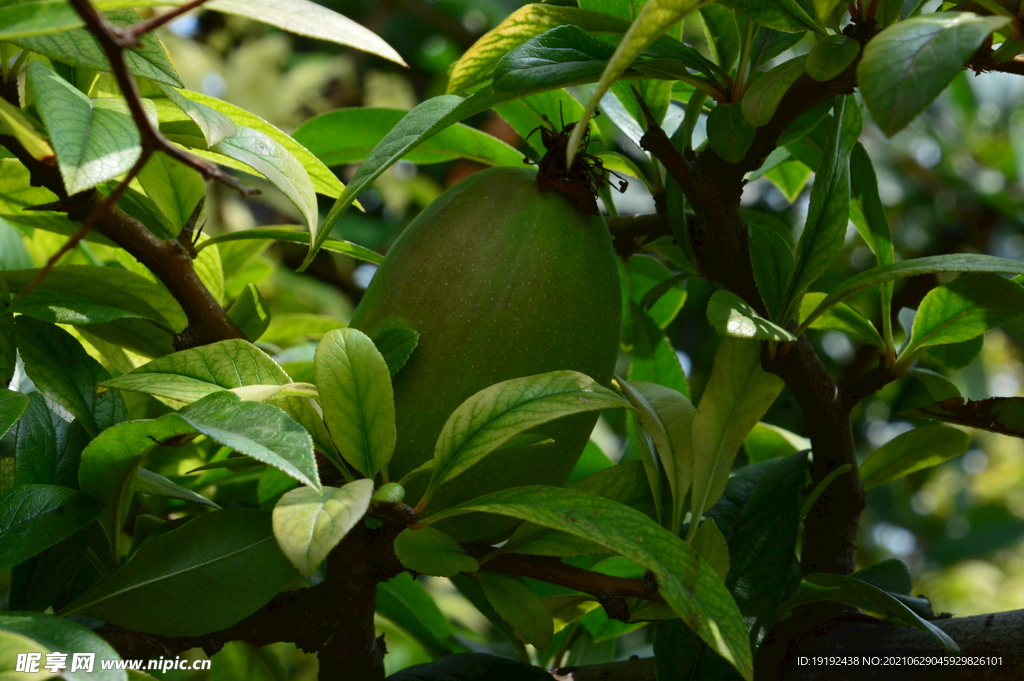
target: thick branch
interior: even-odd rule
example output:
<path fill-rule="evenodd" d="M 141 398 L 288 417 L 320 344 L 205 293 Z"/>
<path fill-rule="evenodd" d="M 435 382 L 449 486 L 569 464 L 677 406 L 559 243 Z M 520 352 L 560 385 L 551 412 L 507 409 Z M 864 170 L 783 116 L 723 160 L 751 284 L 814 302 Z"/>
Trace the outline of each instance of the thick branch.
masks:
<path fill-rule="evenodd" d="M 653 601 L 664 602 L 652 580 L 649 584 L 641 579 L 631 579 L 607 575 L 587 570 L 563 563 L 558 559 L 512 554 L 504 554 L 491 559 L 484 564 L 484 569 L 506 572 L 532 578 L 567 587 L 592 595 L 600 600 L 611 595 L 642 598 Z"/>

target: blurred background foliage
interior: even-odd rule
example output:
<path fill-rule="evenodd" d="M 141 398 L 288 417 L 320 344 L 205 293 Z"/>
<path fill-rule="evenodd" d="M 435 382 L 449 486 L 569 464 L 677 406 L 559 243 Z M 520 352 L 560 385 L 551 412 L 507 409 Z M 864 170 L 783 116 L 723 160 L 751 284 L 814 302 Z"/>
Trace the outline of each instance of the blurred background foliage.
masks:
<path fill-rule="evenodd" d="M 323 4 L 368 26 L 395 47 L 410 65 L 407 70 L 372 55 L 290 35 L 240 18 L 205 12 L 178 19 L 162 35 L 187 87 L 244 107 L 291 134 L 309 117 L 340 107 L 371 106 L 407 110 L 426 98 L 445 92 L 447 67 L 477 38 L 522 4 L 514 0 L 321 0 Z M 961 74 L 938 100 L 907 129 L 889 141 L 868 122 L 862 139 L 874 160 L 898 253 L 904 258 L 955 252 L 982 252 L 1017 259 L 1024 257 L 1024 80 L 1009 74 Z M 907 562 L 916 578 L 915 590 L 932 598 L 936 611 L 967 615 L 1024 607 L 1024 440 L 973 430 L 971 449 L 962 457 L 871 490 L 862 523 L 860 562 L 865 566 L 891 556 Z M 318 335 L 346 322 L 375 268 L 336 254 L 321 254 L 305 276 L 294 274 L 305 248 L 237 241 L 224 257 L 228 299 L 249 283 L 258 283 L 272 310 L 273 323 L 260 345 L 278 355 L 295 380 L 305 381 Z M 365 212 L 349 211 L 333 234 L 384 253 L 401 230 L 433 197 L 482 166 L 463 159 L 421 166 L 400 162 L 359 198 Z M 924 362 L 931 369 L 964 369 L 949 375 L 966 399 L 1021 395 L 1024 378 L 1024 319 Z M 258 650 L 233 642 L 215 657 L 212 672 L 168 672 L 163 679 L 315 679 L 316 659 L 284 643 Z M 690 392 L 696 403 L 709 371 L 718 335 L 708 326 L 703 309 L 715 286 L 692 278 L 677 301 L 680 310 L 667 330 L 690 381 Z M 244 201 L 214 184 L 206 208 L 205 233 L 214 235 L 255 226 L 297 223 L 294 207 L 268 183 L 246 177 L 263 195 Z M 908 376 L 861 403 L 854 415 L 855 437 L 862 457 L 899 434 L 926 422 L 903 416 L 922 387 Z M 742 204 L 799 229 L 807 209 L 811 171 L 794 159 L 746 185 Z M 566 664 L 595 663 L 651 653 L 647 631 L 590 616 L 576 630 L 577 644 Z M 515 656 L 514 647 L 444 578 L 425 581 L 465 647 Z M 835 331 L 809 331 L 837 379 L 862 371 L 874 351 Z M 0 258 L 5 269 L 40 265 L 65 237 L 38 230 L 19 247 L 11 228 L 0 223 Z M 222 506 L 259 488 L 261 502 L 279 496 L 260 472 L 217 470 L 204 472 Z M 378 617 L 378 632 L 386 634 L 388 673 L 431 659 L 431 654 L 393 623 Z M 843 255 L 816 288 L 822 290 L 873 264 L 872 256 L 851 224 Z M 623 422 L 602 419 L 587 456 L 633 457 Z M 914 309 L 929 289 L 946 280 L 929 274 L 898 283 L 893 313 Z M 764 420 L 800 434 L 806 430 L 795 401 L 784 393 Z M 603 145 L 645 165 L 646 156 L 602 115 Z M 620 214 L 652 212 L 653 201 L 639 181 L 615 202 Z M 492 111 L 466 122 L 523 149 L 523 141 Z M 215 453 L 183 459 L 179 449 L 162 464 L 165 476 L 182 475 Z M 877 294 L 868 291 L 849 301 L 878 324 Z M 698 14 L 684 28 L 693 45 L 705 39 Z M 810 48 L 802 42 L 776 58 L 778 63 Z M 335 168 L 345 181 L 355 169 L 351 166 Z M 703 139 L 703 119 L 695 134 L 694 147 Z"/>

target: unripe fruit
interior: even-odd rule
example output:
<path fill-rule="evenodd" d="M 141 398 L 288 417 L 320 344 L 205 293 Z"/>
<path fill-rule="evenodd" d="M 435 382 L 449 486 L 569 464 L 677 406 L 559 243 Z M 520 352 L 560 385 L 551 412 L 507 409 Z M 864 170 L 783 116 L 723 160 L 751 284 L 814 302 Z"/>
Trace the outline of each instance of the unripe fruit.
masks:
<path fill-rule="evenodd" d="M 389 468 L 390 479 L 398 479 L 431 458 L 438 435 L 450 414 L 467 398 L 490 385 L 510 379 L 564 369 L 581 372 L 608 386 L 617 356 L 621 317 L 620 291 L 614 251 L 606 225 L 600 215 L 584 215 L 557 191 L 540 192 L 532 169 L 496 168 L 479 172 L 441 195 L 409 225 L 381 264 L 351 320 L 351 326 L 372 335 L 375 327 L 389 318 L 397 318 L 420 333 L 419 344 L 406 365 L 393 377 L 398 439 Z M 597 415 L 583 414 L 556 421 L 532 431 L 554 439 L 554 444 L 496 451 L 463 474 L 440 487 L 425 510 L 425 515 L 500 489 L 531 484 L 563 485 L 586 443 Z M 461 541 L 492 541 L 506 536 L 517 520 L 474 514 L 443 521 L 437 525 Z M 407 503 L 417 502 L 430 476 L 420 476 L 407 484 Z"/>

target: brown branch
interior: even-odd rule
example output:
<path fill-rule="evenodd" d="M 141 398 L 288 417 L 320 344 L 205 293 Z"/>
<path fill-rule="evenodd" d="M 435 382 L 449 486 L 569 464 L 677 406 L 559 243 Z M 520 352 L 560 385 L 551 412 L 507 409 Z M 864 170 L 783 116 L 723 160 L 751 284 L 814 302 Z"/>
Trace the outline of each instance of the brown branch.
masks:
<path fill-rule="evenodd" d="M 122 47 L 129 48 L 136 47 L 140 36 L 163 26 L 189 11 L 205 4 L 208 0 L 192 0 L 192 1 L 168 11 L 157 15 L 150 19 L 138 22 L 125 29 L 119 29 L 112 27 L 118 36 Z"/>
<path fill-rule="evenodd" d="M 215 165 L 197 157 L 176 146 L 166 139 L 146 114 L 138 88 L 129 70 L 124 53 L 131 43 L 122 38 L 122 32 L 114 26 L 87 0 L 69 0 L 70 4 L 82 18 L 87 28 L 97 40 L 104 51 L 140 135 L 143 148 L 151 151 L 161 151 L 198 172 L 206 179 L 216 181 L 235 190 L 243 197 L 258 194 L 257 190 L 245 187 L 238 180 Z"/>
<path fill-rule="evenodd" d="M 483 569 L 510 573 L 539 580 L 566 587 L 589 594 L 600 600 L 611 595 L 640 598 L 658 602 L 665 602 L 658 592 L 656 584 L 640 579 L 632 579 L 607 575 L 587 570 L 563 563 L 559 559 L 515 554 L 502 554 L 484 563 Z"/>

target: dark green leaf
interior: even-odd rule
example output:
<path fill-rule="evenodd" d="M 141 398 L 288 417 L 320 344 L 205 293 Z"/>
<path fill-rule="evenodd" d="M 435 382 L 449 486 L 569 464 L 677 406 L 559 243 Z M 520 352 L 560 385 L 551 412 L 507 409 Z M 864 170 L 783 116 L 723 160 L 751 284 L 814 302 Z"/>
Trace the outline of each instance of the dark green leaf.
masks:
<path fill-rule="evenodd" d="M 860 467 L 860 473 L 865 489 L 879 486 L 900 478 L 912 472 L 935 466 L 945 461 L 961 455 L 969 448 L 971 439 L 969 435 L 961 430 L 947 426 L 935 425 L 919 427 L 898 436 L 872 452 Z"/>
<path fill-rule="evenodd" d="M 204 241 L 199 245 L 199 251 L 211 245 L 242 240 L 273 240 L 304 244 L 309 244 L 311 235 L 307 232 L 287 227 L 263 227 L 223 234 Z M 381 255 L 369 249 L 347 241 L 332 239 L 325 239 L 321 247 L 325 250 L 346 255 L 353 258 L 377 264 L 381 263 L 383 259 Z"/>
<path fill-rule="evenodd" d="M 962 275 L 950 283 L 937 287 L 928 293 L 922 301 L 915 316 L 912 333 L 908 343 L 901 353 L 909 356 L 921 348 L 931 345 L 963 342 L 973 339 L 988 330 L 1017 318 L 1024 310 L 1024 287 L 1003 276 L 987 273 L 970 273 Z"/>
<path fill-rule="evenodd" d="M 756 129 L 748 123 L 743 113 L 742 104 L 737 102 L 729 104 L 719 104 L 708 114 L 707 125 L 708 143 L 715 152 L 725 160 L 734 163 L 741 161 L 744 157 L 756 133 Z"/>
<path fill-rule="evenodd" d="M 100 504 L 95 499 L 71 489 L 52 485 L 33 484 L 16 486 L 0 492 L 0 571 L 7 570 L 62 540 L 95 519 L 100 509 Z"/>
<path fill-rule="evenodd" d="M 705 26 L 705 32 L 718 64 L 727 71 L 731 69 L 739 55 L 740 49 L 740 38 L 734 13 L 721 4 L 714 3 L 700 9 Z"/>
<path fill-rule="evenodd" d="M 100 664 L 95 664 L 91 671 L 78 670 L 70 671 L 72 653 L 94 654 L 99 660 L 119 660 L 120 656 L 113 647 L 96 633 L 82 624 L 46 614 L 30 612 L 0 612 L 0 630 L 18 634 L 38 643 L 48 650 L 70 654 L 66 661 L 69 669 L 61 674 L 61 678 L 71 681 L 124 681 L 128 678 L 124 670 L 106 669 Z"/>
<path fill-rule="evenodd" d="M 465 652 L 467 650 L 455 637 L 451 624 L 425 589 L 407 573 L 403 573 L 377 586 L 376 611 L 399 626 L 437 657 Z"/>
<path fill-rule="evenodd" d="M 860 46 L 857 41 L 844 35 L 831 35 L 816 43 L 807 57 L 806 72 L 815 80 L 821 82 L 831 80 L 844 71 L 856 58 L 860 51 Z"/>
<path fill-rule="evenodd" d="M 82 613 L 137 631 L 169 636 L 195 636 L 225 628 L 253 613 L 286 588 L 297 574 L 278 547 L 272 531 L 270 512 L 247 509 L 225 509 L 204 514 L 178 528 L 148 539 L 129 562 L 61 611 L 62 615 Z"/>
<path fill-rule="evenodd" d="M 228 314 L 249 341 L 255 341 L 261 338 L 271 322 L 270 314 L 267 303 L 255 285 L 250 283 L 246 285 L 242 292 L 229 309 Z"/>
<path fill-rule="evenodd" d="M 487 599 L 496 612 L 505 620 L 520 639 L 542 650 L 549 642 L 553 633 L 553 621 L 550 613 L 543 601 L 524 584 L 513 577 L 491 572 L 477 572 L 473 576 L 479 583 Z"/>
<path fill-rule="evenodd" d="M 783 97 L 788 90 L 805 71 L 805 62 L 808 57 L 802 56 L 794 58 L 775 67 L 753 82 L 744 96 L 741 103 L 743 116 L 750 125 L 756 128 L 766 125 L 770 121 Z"/>
<path fill-rule="evenodd" d="M 858 104 L 850 97 L 837 100 L 835 118 L 816 177 L 812 190 L 807 219 L 796 250 L 796 262 L 787 295 L 788 306 L 793 305 L 799 295 L 831 266 L 842 249 L 849 216 L 850 192 L 849 157 L 861 131 L 861 118 Z"/>
<path fill-rule="evenodd" d="M 554 28 L 528 41 L 502 57 L 494 68 L 492 88 L 494 92 L 515 94 L 523 92 L 560 86 L 570 82 L 590 82 L 598 79 L 615 50 L 611 45 L 595 38 L 577 26 L 568 25 Z"/>
<path fill-rule="evenodd" d="M 891 136 L 903 129 L 946 87 L 990 34 L 1010 21 L 1010 17 L 996 16 L 983 17 L 967 12 L 937 12 L 924 16 L 915 17 L 888 27 L 868 43 L 857 69 L 860 91 L 868 108 L 876 122 L 886 135 Z"/>
<path fill-rule="evenodd" d="M 11 391 L 4 388 L 0 388 L 0 438 L 2 438 L 21 418 L 30 404 L 30 400 L 29 396 L 21 393 Z"/>
<path fill-rule="evenodd" d="M 780 163 L 766 172 L 764 176 L 779 189 L 790 203 L 795 202 L 803 190 L 811 176 L 812 171 L 807 165 L 795 158 L 791 158 Z"/>
<path fill-rule="evenodd" d="M 79 461 L 82 451 L 90 439 L 77 421 L 61 414 L 59 409 L 51 407 L 41 392 L 30 394 L 31 401 L 27 410 L 19 422 L 16 439 L 16 484 L 50 484 L 77 489 Z"/>
<path fill-rule="evenodd" d="M 883 341 L 874 325 L 861 313 L 854 308 L 844 303 L 839 303 L 815 319 L 808 328 L 835 330 L 843 333 L 848 336 L 851 340 L 883 348 Z M 804 295 L 800 305 L 799 317 L 802 322 L 826 297 L 826 293 L 812 292 Z"/>
<path fill-rule="evenodd" d="M 98 324 L 125 318 L 147 319 L 167 326 L 171 324 L 150 301 L 166 309 L 178 306 L 164 288 L 147 278 L 120 268 L 74 265 L 53 267 L 41 282 L 25 297 L 11 304 L 11 311 L 54 323 L 79 324 Z M 41 273 L 39 269 L 5 271 L 4 276 L 12 293 L 19 293 Z"/>
<path fill-rule="evenodd" d="M 738 11 L 766 27 L 779 31 L 796 33 L 801 34 L 808 30 L 823 31 L 796 0 L 724 0 L 724 5 Z"/>
<path fill-rule="evenodd" d="M 778 318 L 783 312 L 782 307 L 785 303 L 786 288 L 792 275 L 793 261 L 792 249 L 783 236 L 773 230 L 752 226 L 748 230 L 752 268 L 757 286 L 765 306 L 771 318 Z"/>
<path fill-rule="evenodd" d="M 89 434 L 94 436 L 105 429 L 124 420 L 126 412 L 124 401 L 119 393 L 108 391 L 97 394 L 96 386 L 110 377 L 109 373 L 94 359 L 85 352 L 80 343 L 67 332 L 52 324 L 20 315 L 15 321 L 19 350 L 25 363 L 26 373 L 41 390 L 73 414 Z"/>
<path fill-rule="evenodd" d="M 392 318 L 388 318 L 377 325 L 371 330 L 370 338 L 381 354 L 387 364 L 390 375 L 394 377 L 403 368 L 418 344 L 419 336 L 417 332 L 400 320 Z"/>
<path fill-rule="evenodd" d="M 395 538 L 394 549 L 403 566 L 415 572 L 442 577 L 451 577 L 461 572 L 475 572 L 480 569 L 477 560 L 468 554 L 455 540 L 445 533 L 432 527 L 427 527 L 417 530 L 405 529 Z"/>
<path fill-rule="evenodd" d="M 977 358 L 984 346 L 984 334 L 973 339 L 959 343 L 955 343 L 932 346 L 928 347 L 925 353 L 926 357 L 939 363 L 942 367 L 952 370 L 964 369 Z"/>
<path fill-rule="evenodd" d="M 410 667 L 388 677 L 388 681 L 451 681 L 455 679 L 462 681 L 532 681 L 550 681 L 551 675 L 545 670 L 506 658 L 480 653 L 468 653 L 445 657 L 434 662 Z"/>

